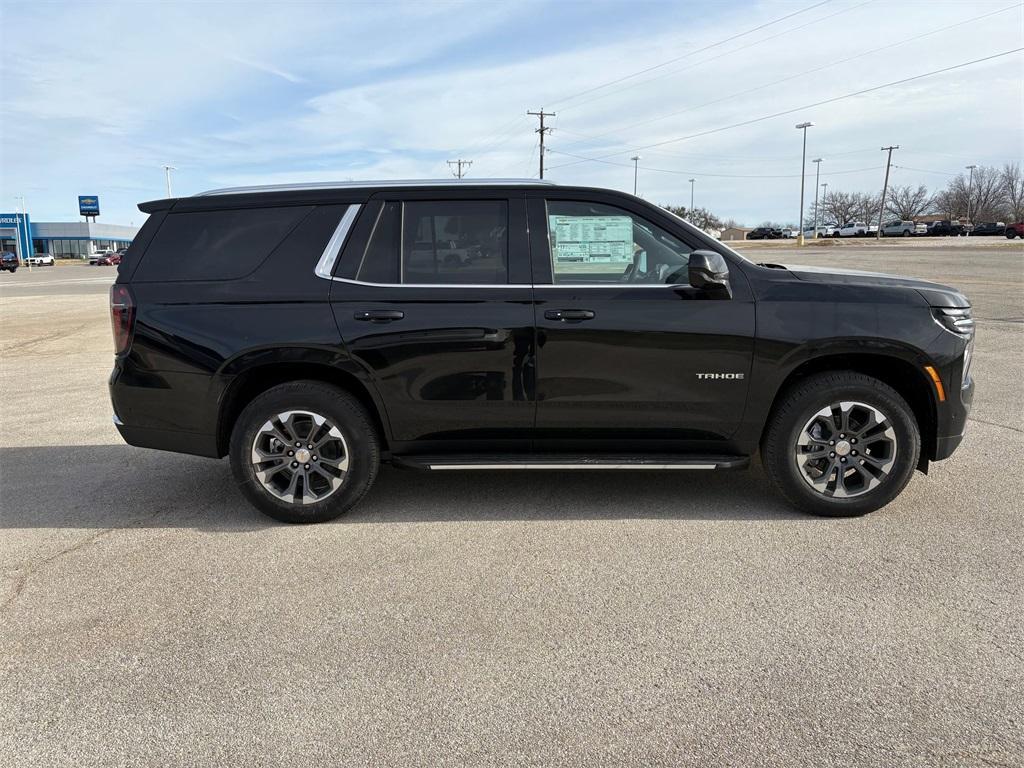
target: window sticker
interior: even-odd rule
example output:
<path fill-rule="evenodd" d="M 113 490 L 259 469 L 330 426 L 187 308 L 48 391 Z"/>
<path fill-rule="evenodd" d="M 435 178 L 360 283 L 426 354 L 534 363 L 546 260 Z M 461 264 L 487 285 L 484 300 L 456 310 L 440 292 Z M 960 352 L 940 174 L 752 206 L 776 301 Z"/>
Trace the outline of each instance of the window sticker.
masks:
<path fill-rule="evenodd" d="M 579 263 L 631 263 L 633 258 L 633 222 L 631 216 L 587 216 L 551 215 L 549 221 L 553 253 L 556 264 Z"/>

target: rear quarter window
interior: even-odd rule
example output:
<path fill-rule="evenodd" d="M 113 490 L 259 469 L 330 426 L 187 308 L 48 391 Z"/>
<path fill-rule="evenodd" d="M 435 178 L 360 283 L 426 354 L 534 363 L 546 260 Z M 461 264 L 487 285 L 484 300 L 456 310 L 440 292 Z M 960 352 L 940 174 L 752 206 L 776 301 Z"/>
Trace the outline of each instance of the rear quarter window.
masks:
<path fill-rule="evenodd" d="M 173 281 L 209 281 L 238 279 L 252 273 L 312 210 L 311 206 L 280 207 L 169 213 L 157 231 L 133 277 L 134 281 L 162 282 Z"/>

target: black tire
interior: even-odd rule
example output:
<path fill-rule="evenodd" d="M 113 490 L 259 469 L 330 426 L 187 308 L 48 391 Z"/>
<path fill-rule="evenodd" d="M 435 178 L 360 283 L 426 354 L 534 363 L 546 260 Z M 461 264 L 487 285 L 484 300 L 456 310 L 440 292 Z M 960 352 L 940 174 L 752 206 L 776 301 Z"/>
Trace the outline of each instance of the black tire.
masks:
<path fill-rule="evenodd" d="M 903 237 L 910 237 L 912 233 L 911 234 L 910 230 L 903 230 Z"/>
<path fill-rule="evenodd" d="M 317 523 L 337 518 L 359 502 L 372 485 L 380 464 L 380 440 L 371 418 L 362 405 L 343 389 L 322 382 L 301 380 L 276 386 L 253 399 L 239 415 L 232 432 L 229 453 L 233 474 L 243 495 L 261 512 L 279 521 L 290 523 Z M 321 415 L 336 426 L 344 436 L 349 464 L 341 485 L 321 501 L 305 504 L 285 501 L 272 494 L 257 477 L 251 458 L 252 449 L 258 433 L 266 422 L 276 414 L 291 410 L 307 411 Z"/>
<path fill-rule="evenodd" d="M 1005 232 L 1005 238 L 1013 240 L 1016 236 L 1016 231 L 1008 228 Z"/>
<path fill-rule="evenodd" d="M 833 517 L 850 517 L 863 515 L 883 507 L 895 498 L 908 483 L 918 463 L 921 447 L 920 430 L 911 408 L 895 390 L 875 378 L 852 371 L 834 371 L 813 375 L 799 382 L 781 394 L 771 415 L 761 443 L 762 461 L 771 484 L 790 504 L 810 514 Z M 886 416 L 895 433 L 895 461 L 876 487 L 848 498 L 833 497 L 812 488 L 799 469 L 794 453 L 803 428 L 817 412 L 833 403 L 852 400 L 873 407 Z"/>

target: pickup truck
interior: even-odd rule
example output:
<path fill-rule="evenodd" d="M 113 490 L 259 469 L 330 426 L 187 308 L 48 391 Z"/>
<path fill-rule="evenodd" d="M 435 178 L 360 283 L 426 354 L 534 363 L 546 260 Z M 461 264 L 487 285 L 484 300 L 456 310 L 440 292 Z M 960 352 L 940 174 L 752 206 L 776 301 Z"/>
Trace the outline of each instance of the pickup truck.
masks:
<path fill-rule="evenodd" d="M 929 224 L 927 233 L 932 236 L 959 236 L 965 234 L 965 228 L 959 221 L 945 220 L 939 220 Z"/>
<path fill-rule="evenodd" d="M 863 221 L 857 221 L 853 222 L 848 222 L 837 229 L 838 237 L 862 237 L 877 233 L 878 229 L 877 225 L 870 225 Z"/>
<path fill-rule="evenodd" d="M 1005 227 L 1005 237 L 1009 239 L 1013 239 L 1016 237 L 1024 238 L 1024 221 L 1020 222 L 1016 222 Z"/>
<path fill-rule="evenodd" d="M 910 221 L 893 220 L 883 224 L 882 231 L 882 236 L 900 236 L 907 237 L 927 234 L 927 226 L 922 223 L 917 223 Z"/>

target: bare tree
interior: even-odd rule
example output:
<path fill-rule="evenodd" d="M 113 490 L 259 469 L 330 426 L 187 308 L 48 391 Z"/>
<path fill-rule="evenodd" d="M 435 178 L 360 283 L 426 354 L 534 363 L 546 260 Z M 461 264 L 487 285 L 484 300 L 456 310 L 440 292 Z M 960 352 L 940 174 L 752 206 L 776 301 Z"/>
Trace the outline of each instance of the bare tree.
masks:
<path fill-rule="evenodd" d="M 1024 177 L 1019 163 L 1005 163 L 1000 175 L 1005 211 L 1009 215 L 1006 222 L 1007 223 L 1024 221 Z"/>
<path fill-rule="evenodd" d="M 854 197 L 856 201 L 855 214 L 855 219 L 859 221 L 863 221 L 870 224 L 877 224 L 881 205 L 881 192 L 877 193 L 854 193 Z"/>
<path fill-rule="evenodd" d="M 960 174 L 950 181 L 946 188 L 935 197 L 935 210 L 947 218 L 966 220 L 970 217 L 974 222 L 985 221 L 995 221 L 1003 215 L 1005 206 L 1004 185 L 1002 174 L 995 168 L 990 166 L 979 166 L 974 169 L 973 178 L 965 174 Z"/>
<path fill-rule="evenodd" d="M 924 185 L 920 185 L 915 189 L 909 186 L 892 186 L 886 201 L 886 211 L 893 216 L 902 220 L 913 220 L 913 218 L 926 212 L 931 204 L 931 199 L 927 189 Z"/>
<path fill-rule="evenodd" d="M 820 211 L 819 220 L 829 225 L 841 225 L 856 218 L 858 208 L 861 204 L 857 194 L 833 191 L 829 191 L 827 195 L 820 201 Z"/>
<path fill-rule="evenodd" d="M 680 206 L 662 205 L 664 209 L 684 219 L 699 228 L 706 231 L 711 230 L 720 230 L 724 228 L 725 224 L 716 216 L 706 208 L 696 207 L 690 211 L 684 206 Z"/>

